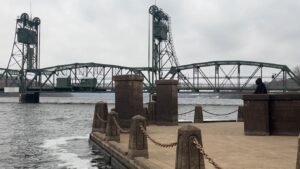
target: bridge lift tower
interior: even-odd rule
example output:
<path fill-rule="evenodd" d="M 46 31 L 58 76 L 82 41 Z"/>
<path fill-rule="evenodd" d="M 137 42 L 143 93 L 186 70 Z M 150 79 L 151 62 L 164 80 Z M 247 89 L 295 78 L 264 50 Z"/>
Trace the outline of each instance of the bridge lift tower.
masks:
<path fill-rule="evenodd" d="M 20 93 L 27 93 L 27 86 L 34 86 L 38 87 L 39 85 L 38 83 L 40 79 L 38 71 L 40 67 L 40 26 L 41 20 L 37 17 L 31 18 L 27 13 L 23 13 L 20 17 L 17 18 L 16 23 L 14 41 L 10 58 L 7 66 L 7 70 L 10 69 L 19 70 L 19 76 L 17 80 L 19 85 L 19 89 Z M 30 76 L 34 77 L 30 80 L 26 78 Z"/>
<path fill-rule="evenodd" d="M 171 67 L 175 67 L 179 66 L 178 60 L 175 51 L 171 30 L 171 20 L 169 16 L 163 10 L 159 8 L 155 5 L 152 5 L 149 9 L 149 13 L 152 17 L 149 23 L 149 28 L 152 27 L 152 30 L 149 29 L 149 43 L 148 66 L 152 65 L 152 85 L 155 84 L 155 80 L 164 79 L 168 78 L 166 76 L 169 71 Z M 150 37 L 150 32 L 152 32 L 152 37 Z M 152 59 L 149 58 L 152 56 Z"/>

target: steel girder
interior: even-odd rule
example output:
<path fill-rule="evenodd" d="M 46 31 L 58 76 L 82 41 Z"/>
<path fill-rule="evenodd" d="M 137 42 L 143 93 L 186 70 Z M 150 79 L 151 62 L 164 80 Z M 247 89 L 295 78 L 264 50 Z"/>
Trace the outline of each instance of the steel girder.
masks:
<path fill-rule="evenodd" d="M 256 78 L 261 77 L 267 84 L 269 90 L 289 91 L 290 90 L 300 90 L 300 81 L 294 73 L 285 65 L 269 63 L 233 60 L 234 61 L 215 61 L 199 63 L 196 63 L 169 68 L 169 71 L 163 79 L 179 79 L 179 90 L 191 92 L 208 91 L 220 92 L 221 91 L 236 91 L 238 92 L 250 90 L 254 90 L 254 82 Z M 116 75 L 137 74 L 144 77 L 144 89 L 151 92 L 155 86 L 152 82 L 152 67 L 129 67 L 107 64 L 95 63 L 91 62 L 89 63 L 78 63 L 48 67 L 40 69 L 32 70 L 28 73 L 32 75 L 27 77 L 27 88 L 38 90 L 56 90 L 56 77 L 70 77 L 74 86 L 79 86 L 81 78 L 96 78 L 97 80 L 96 90 L 108 90 L 112 91 L 114 88 L 114 84 L 112 77 Z M 19 70 L 3 69 L 0 68 L 0 80 L 5 80 L 6 86 L 18 86 Z M 242 69 L 243 67 L 247 67 L 248 72 Z M 268 72 L 267 68 L 272 70 Z M 293 82 L 293 86 L 289 85 Z"/>
<path fill-rule="evenodd" d="M 144 89 L 149 90 L 151 84 L 148 77 L 149 68 L 134 68 L 107 64 L 103 64 L 90 62 L 91 63 L 78 63 L 48 67 L 39 70 L 42 77 L 42 82 L 40 87 L 43 89 L 50 89 L 56 87 L 56 77 L 70 77 L 72 81 L 73 86 L 80 88 L 80 80 L 84 78 L 93 78 L 97 79 L 97 84 L 95 90 L 108 90 L 112 91 L 114 88 L 114 83 L 112 77 L 116 75 L 124 75 L 133 74 L 140 75 L 144 77 Z"/>
<path fill-rule="evenodd" d="M 255 86 L 254 82 L 256 78 L 261 77 L 268 86 L 270 91 L 280 90 L 281 91 L 300 90 L 300 81 L 294 73 L 285 65 L 261 62 L 246 61 L 234 60 L 229 61 L 215 61 L 199 63 L 195 63 L 191 64 L 174 67 L 172 67 L 168 73 L 164 78 L 178 79 L 180 82 L 179 88 L 182 90 L 193 91 L 197 92 L 201 90 L 203 91 L 210 90 L 218 92 L 221 91 L 239 91 L 254 90 Z M 241 67 L 245 67 L 254 69 L 245 75 L 245 71 L 241 71 Z M 188 75 L 192 73 L 192 78 Z M 227 70 L 226 70 L 222 67 L 227 67 Z M 270 70 L 264 70 L 266 69 L 272 69 Z M 269 74 L 275 72 L 275 74 Z M 282 76 L 282 78 L 278 78 Z"/>

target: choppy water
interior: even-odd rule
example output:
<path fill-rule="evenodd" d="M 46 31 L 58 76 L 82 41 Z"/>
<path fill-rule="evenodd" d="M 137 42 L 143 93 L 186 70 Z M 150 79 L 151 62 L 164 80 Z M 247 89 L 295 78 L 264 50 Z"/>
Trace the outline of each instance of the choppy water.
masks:
<path fill-rule="evenodd" d="M 41 104 L 17 104 L 18 98 L 12 97 L 0 97 L 0 168 L 55 168 L 77 168 L 81 169 L 88 168 L 111 168 L 106 160 L 104 155 L 88 143 L 88 136 L 91 130 L 92 120 L 94 108 L 94 103 L 100 100 L 108 102 L 109 109 L 114 106 L 114 94 L 74 94 L 73 97 L 41 97 Z M 242 101 L 238 99 L 227 99 L 221 98 L 217 95 L 185 95 L 179 95 L 179 114 L 193 109 L 195 105 L 201 104 L 204 109 L 216 113 L 223 114 L 237 109 L 237 106 L 242 104 Z M 233 114 L 226 116 L 214 116 L 204 113 L 204 120 L 235 120 L 237 115 Z M 193 113 L 179 116 L 180 120 L 193 120 Z M 145 94 L 144 101 L 148 102 L 148 96 Z"/>

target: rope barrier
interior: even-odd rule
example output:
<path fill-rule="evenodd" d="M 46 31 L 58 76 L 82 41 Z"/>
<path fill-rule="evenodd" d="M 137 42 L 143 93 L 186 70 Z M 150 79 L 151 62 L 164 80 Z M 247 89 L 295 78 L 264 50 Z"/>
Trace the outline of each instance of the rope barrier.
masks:
<path fill-rule="evenodd" d="M 222 114 L 218 114 L 212 113 L 208 111 L 203 109 L 203 112 L 207 113 L 211 115 L 218 116 L 224 116 L 232 114 L 238 111 L 238 109 L 228 113 Z"/>
<path fill-rule="evenodd" d="M 177 146 L 177 142 L 169 143 L 170 144 L 161 143 L 153 139 L 147 132 L 145 128 L 141 125 L 140 124 L 140 128 L 144 135 L 153 143 L 158 146 L 165 148 L 170 148 L 176 146 Z"/>
<path fill-rule="evenodd" d="M 182 115 L 190 113 L 196 110 L 193 110 L 195 109 L 182 113 L 181 113 L 177 115 Z"/>
<path fill-rule="evenodd" d="M 126 130 L 121 128 L 121 127 L 117 121 L 115 117 L 113 117 L 113 120 L 115 124 L 122 134 L 123 133 L 129 133 L 130 131 L 131 130 Z"/>
<path fill-rule="evenodd" d="M 223 169 L 210 157 L 209 156 L 204 150 L 202 146 L 202 144 L 201 146 L 196 138 L 193 139 L 193 140 L 193 144 L 194 143 L 196 147 L 199 151 L 204 157 L 205 158 L 210 162 L 208 163 L 210 163 L 217 169 Z"/>
<path fill-rule="evenodd" d="M 102 117 L 98 114 L 96 114 L 96 116 L 101 122 L 106 123 L 107 121 L 101 118 Z"/>

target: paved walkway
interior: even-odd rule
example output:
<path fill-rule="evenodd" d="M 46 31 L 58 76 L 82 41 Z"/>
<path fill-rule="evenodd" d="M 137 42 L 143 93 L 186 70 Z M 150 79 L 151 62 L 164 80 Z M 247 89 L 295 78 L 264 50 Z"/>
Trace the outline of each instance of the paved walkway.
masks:
<path fill-rule="evenodd" d="M 201 129 L 203 145 L 206 152 L 224 169 L 292 169 L 296 167 L 296 163 L 298 140 L 298 136 L 245 136 L 243 130 L 243 123 L 229 122 L 224 123 L 215 123 L 191 124 Z M 175 169 L 175 163 L 176 147 L 170 148 L 162 148 L 155 145 L 148 139 L 149 151 L 149 160 L 166 169 Z M 158 126 L 152 125 L 147 127 L 147 130 L 150 136 L 163 143 L 168 143 L 177 141 L 177 129 L 184 124 L 180 124 L 179 126 Z M 128 148 L 128 134 L 121 134 L 121 143 L 124 148 Z M 213 169 L 212 165 L 206 160 L 205 165 L 207 169 Z"/>

